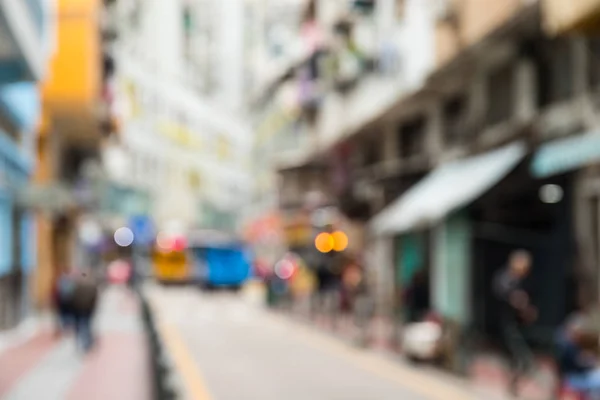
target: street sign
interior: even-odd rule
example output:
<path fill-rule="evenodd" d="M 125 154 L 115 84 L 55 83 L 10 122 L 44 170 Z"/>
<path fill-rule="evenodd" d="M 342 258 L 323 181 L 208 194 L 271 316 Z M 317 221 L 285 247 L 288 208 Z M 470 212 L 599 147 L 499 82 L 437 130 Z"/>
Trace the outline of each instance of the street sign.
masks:
<path fill-rule="evenodd" d="M 150 217 L 143 215 L 139 215 L 131 218 L 128 224 L 134 235 L 134 239 L 136 244 L 144 245 L 148 245 L 153 241 L 155 236 L 155 232 L 154 225 Z"/>

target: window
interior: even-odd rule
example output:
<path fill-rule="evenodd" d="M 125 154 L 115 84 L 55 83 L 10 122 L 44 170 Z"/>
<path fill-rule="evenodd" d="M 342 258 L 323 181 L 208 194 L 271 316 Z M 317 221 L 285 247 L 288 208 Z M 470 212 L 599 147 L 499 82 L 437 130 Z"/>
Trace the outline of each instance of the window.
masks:
<path fill-rule="evenodd" d="M 512 119 L 513 94 L 514 88 L 513 69 L 511 63 L 494 70 L 489 76 L 488 81 L 488 91 L 487 95 L 488 101 L 487 117 L 486 120 L 489 126 L 508 120 Z"/>
<path fill-rule="evenodd" d="M 424 117 L 420 116 L 401 125 L 398 132 L 398 154 L 401 159 L 407 158 L 424 153 L 425 147 L 424 149 L 425 141 L 424 141 L 426 126 L 426 120 Z"/>
<path fill-rule="evenodd" d="M 538 103 L 541 108 L 549 105 L 572 97 L 574 93 L 574 78 L 573 60 L 570 42 L 568 39 L 559 39 L 541 42 L 537 49 L 536 60 L 538 95 Z"/>
<path fill-rule="evenodd" d="M 372 140 L 365 144 L 364 162 L 364 166 L 366 167 L 374 165 L 379 161 L 379 141 Z"/>
<path fill-rule="evenodd" d="M 446 102 L 443 107 L 443 124 L 445 131 L 445 139 L 448 144 L 455 144 L 463 140 L 468 136 L 468 132 L 466 132 L 467 102 L 465 96 L 461 95 L 457 95 Z"/>
<path fill-rule="evenodd" d="M 586 45 L 588 53 L 588 82 L 592 90 L 596 90 L 600 85 L 600 37 L 588 38 Z"/>

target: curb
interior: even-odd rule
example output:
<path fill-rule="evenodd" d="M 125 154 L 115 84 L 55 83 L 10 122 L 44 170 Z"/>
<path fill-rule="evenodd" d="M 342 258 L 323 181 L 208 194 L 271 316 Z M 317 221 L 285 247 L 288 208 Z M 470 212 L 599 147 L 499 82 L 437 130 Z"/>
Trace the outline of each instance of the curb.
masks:
<path fill-rule="evenodd" d="M 183 392 L 181 384 L 181 380 L 174 366 L 174 364 L 169 353 L 165 348 L 162 338 L 158 331 L 154 317 L 150 306 L 143 292 L 140 288 L 135 288 L 141 302 L 141 310 L 144 329 L 148 342 L 150 356 L 153 399 L 158 400 L 170 400 L 183 398 Z"/>

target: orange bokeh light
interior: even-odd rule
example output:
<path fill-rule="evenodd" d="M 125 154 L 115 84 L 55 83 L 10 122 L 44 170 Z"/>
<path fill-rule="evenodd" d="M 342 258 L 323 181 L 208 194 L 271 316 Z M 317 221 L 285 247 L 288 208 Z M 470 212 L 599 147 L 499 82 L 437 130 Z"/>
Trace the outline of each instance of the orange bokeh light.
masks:
<path fill-rule="evenodd" d="M 331 234 L 324 232 L 318 235 L 315 239 L 315 246 L 319 252 L 323 253 L 327 253 L 331 252 L 334 248 L 335 243 L 334 238 Z"/>
<path fill-rule="evenodd" d="M 337 252 L 341 252 L 345 250 L 348 246 L 349 241 L 347 236 L 344 232 L 340 231 L 336 231 L 331 235 L 333 239 L 333 250 Z"/>

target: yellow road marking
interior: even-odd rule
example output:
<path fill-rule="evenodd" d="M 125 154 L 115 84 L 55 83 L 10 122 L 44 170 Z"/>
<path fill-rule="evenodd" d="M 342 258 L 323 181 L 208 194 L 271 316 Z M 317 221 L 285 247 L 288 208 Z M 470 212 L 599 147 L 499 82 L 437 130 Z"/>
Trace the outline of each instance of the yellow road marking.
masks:
<path fill-rule="evenodd" d="M 175 369 L 179 372 L 183 380 L 185 387 L 186 396 L 183 398 L 190 398 L 194 400 L 213 400 L 200 370 L 195 360 L 191 357 L 190 352 L 181 336 L 175 326 L 160 321 L 159 309 L 156 304 L 153 298 L 149 295 L 148 302 L 150 307 L 154 314 L 160 336 L 175 365 Z"/>
<path fill-rule="evenodd" d="M 161 335 L 167 348 L 171 355 L 176 368 L 182 376 L 188 394 L 195 400 L 213 400 L 209 392 L 197 364 L 190 355 L 189 350 L 184 343 L 178 331 L 173 325 L 161 324 L 160 329 Z"/>
<path fill-rule="evenodd" d="M 461 389 L 459 384 L 441 381 L 423 372 L 385 359 L 380 356 L 351 347 L 335 338 L 331 338 L 321 333 L 315 331 L 294 321 L 283 321 L 278 318 L 274 317 L 279 323 L 296 325 L 289 331 L 313 347 L 325 352 L 332 353 L 348 362 L 354 366 L 386 380 L 390 381 L 415 394 L 431 400 L 473 400 L 482 398 L 474 393 L 466 389 Z"/>

